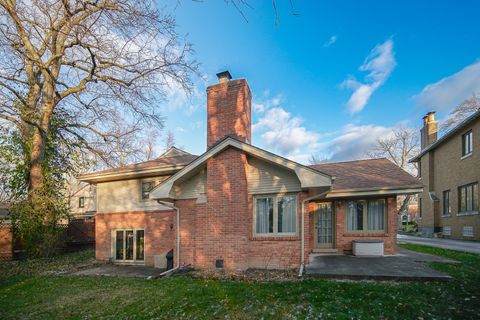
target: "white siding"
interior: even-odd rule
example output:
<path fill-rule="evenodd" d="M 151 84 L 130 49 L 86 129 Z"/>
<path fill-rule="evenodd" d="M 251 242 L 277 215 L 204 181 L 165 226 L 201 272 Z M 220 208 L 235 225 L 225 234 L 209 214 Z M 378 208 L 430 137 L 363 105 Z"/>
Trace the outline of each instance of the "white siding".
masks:
<path fill-rule="evenodd" d="M 187 199 L 198 198 L 200 194 L 206 193 L 205 192 L 206 176 L 204 170 L 186 181 L 175 187 L 175 191 L 177 199 Z"/>
<path fill-rule="evenodd" d="M 128 211 L 144 211 L 169 209 L 166 207 L 158 204 L 156 200 L 142 200 L 141 195 L 141 183 L 144 181 L 155 181 L 157 182 L 165 180 L 169 176 L 164 176 L 160 177 L 143 179 L 136 179 L 117 181 L 98 183 L 97 186 L 97 213 L 125 212 Z"/>
<path fill-rule="evenodd" d="M 274 194 L 288 192 L 297 192 L 301 191 L 301 184 L 294 171 L 282 168 L 282 167 L 251 157 L 248 161 L 249 162 L 248 175 L 248 192 L 251 194 L 261 194 L 272 193 Z"/>

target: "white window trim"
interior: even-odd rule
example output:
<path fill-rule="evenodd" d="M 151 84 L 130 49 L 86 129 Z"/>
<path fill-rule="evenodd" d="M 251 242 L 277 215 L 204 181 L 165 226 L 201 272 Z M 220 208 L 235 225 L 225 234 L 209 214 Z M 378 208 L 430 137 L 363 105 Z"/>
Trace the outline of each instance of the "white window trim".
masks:
<path fill-rule="evenodd" d="M 472 155 L 473 151 L 473 133 L 472 129 L 461 135 L 462 141 L 462 155 L 461 159 L 467 158 L 467 157 Z M 466 143 L 465 145 L 464 140 L 464 139 L 467 135 L 470 136 L 468 147 L 469 148 L 469 152 L 463 155 L 463 153 L 465 150 Z"/>
<path fill-rule="evenodd" d="M 146 240 L 146 228 L 135 228 L 123 227 L 121 228 L 111 229 L 111 256 L 112 261 L 116 264 L 129 264 L 144 265 L 146 260 L 146 250 L 145 252 L 146 244 L 145 246 Z M 134 231 L 134 241 L 133 254 L 134 260 L 128 260 L 124 259 L 122 260 L 116 260 L 116 237 L 117 231 L 130 231 L 130 230 Z M 144 231 L 144 260 L 136 260 L 136 235 L 137 231 Z M 125 258 L 125 251 L 124 256 Z"/>
<path fill-rule="evenodd" d="M 273 194 L 255 195 L 253 198 L 253 233 L 254 237 L 293 237 L 298 236 L 299 225 L 298 220 L 298 198 L 297 194 L 285 193 L 287 194 Z M 277 198 L 285 197 L 286 196 L 294 196 L 296 205 L 295 208 L 295 232 L 283 232 L 279 233 L 275 231 L 278 227 L 278 209 Z M 273 198 L 274 203 L 273 206 L 273 227 L 274 233 L 257 233 L 256 227 L 257 215 L 257 199 L 262 199 L 264 198 Z"/>
<path fill-rule="evenodd" d="M 383 198 L 371 198 L 373 199 L 368 199 L 350 200 L 346 202 L 345 213 L 345 233 L 348 234 L 384 234 L 388 232 L 388 203 L 387 199 Z M 384 228 L 381 230 L 372 230 L 368 229 L 368 200 L 384 200 Z M 363 202 L 363 210 L 364 214 L 362 223 L 364 227 L 362 230 L 348 230 L 348 204 L 351 200 L 356 202 L 360 201 Z"/>

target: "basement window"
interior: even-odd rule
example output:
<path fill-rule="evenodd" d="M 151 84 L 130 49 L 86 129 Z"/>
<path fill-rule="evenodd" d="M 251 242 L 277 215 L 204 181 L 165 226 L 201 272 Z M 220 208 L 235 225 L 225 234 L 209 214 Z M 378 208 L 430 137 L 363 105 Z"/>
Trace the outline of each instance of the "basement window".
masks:
<path fill-rule="evenodd" d="M 254 216 L 254 225 L 255 235 L 259 236 L 286 235 L 296 235 L 297 205 L 297 199 L 296 195 L 283 195 L 281 196 L 259 196 L 255 197 L 254 206 L 255 215 Z"/>
<path fill-rule="evenodd" d="M 465 237 L 473 237 L 473 226 L 464 226 L 462 229 L 462 235 Z"/>
<path fill-rule="evenodd" d="M 451 227 L 449 226 L 445 226 L 443 227 L 442 228 L 442 235 L 447 236 L 451 236 Z"/>

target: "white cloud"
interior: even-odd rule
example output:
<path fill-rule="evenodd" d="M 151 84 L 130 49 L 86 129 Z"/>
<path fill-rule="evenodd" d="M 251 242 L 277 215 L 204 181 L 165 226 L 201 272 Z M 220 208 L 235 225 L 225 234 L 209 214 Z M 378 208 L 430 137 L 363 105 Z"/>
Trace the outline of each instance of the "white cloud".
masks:
<path fill-rule="evenodd" d="M 252 129 L 254 133 L 259 135 L 263 146 L 290 158 L 299 161 L 307 157 L 312 153 L 305 150 L 306 149 L 312 150 L 317 148 L 320 135 L 316 132 L 308 130 L 302 125 L 303 121 L 300 117 L 294 116 L 289 112 L 284 109 L 281 105 L 282 99 L 280 95 L 274 97 L 261 102 L 256 102 L 251 106 L 254 106 L 254 112 L 260 117 L 257 122 L 253 124 Z"/>
<path fill-rule="evenodd" d="M 480 92 L 480 60 L 474 63 L 453 74 L 442 79 L 435 83 L 427 85 L 420 93 L 414 97 L 416 101 L 420 106 L 439 111 L 448 111 L 469 97 L 475 92 Z"/>
<path fill-rule="evenodd" d="M 350 89 L 354 91 L 351 96 L 346 106 L 349 112 L 353 114 L 360 112 L 364 108 L 371 96 L 390 76 L 396 65 L 393 48 L 394 43 L 392 39 L 389 39 L 381 44 L 376 45 L 366 58 L 363 64 L 359 68 L 360 71 L 369 72 L 364 78 L 363 82 L 358 81 L 350 75 L 342 84 L 342 87 Z"/>
<path fill-rule="evenodd" d="M 327 42 L 324 43 L 324 47 L 329 47 L 335 43 L 336 43 L 337 39 L 337 36 L 336 35 L 332 35 Z"/>
<path fill-rule="evenodd" d="M 183 127 L 179 126 L 180 127 L 176 127 L 175 130 L 177 132 L 185 132 L 185 129 Z"/>
<path fill-rule="evenodd" d="M 361 125 L 347 124 L 342 130 L 339 136 L 336 137 L 328 142 L 326 148 L 329 153 L 329 161 L 341 161 L 365 158 L 368 151 L 375 147 L 379 138 L 385 138 L 392 134 L 392 127 L 387 127 L 376 125 Z"/>

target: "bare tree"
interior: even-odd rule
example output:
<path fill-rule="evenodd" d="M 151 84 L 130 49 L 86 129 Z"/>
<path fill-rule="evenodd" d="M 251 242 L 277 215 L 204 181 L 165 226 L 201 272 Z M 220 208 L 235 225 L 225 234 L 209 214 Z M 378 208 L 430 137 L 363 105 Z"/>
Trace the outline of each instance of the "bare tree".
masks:
<path fill-rule="evenodd" d="M 310 165 L 313 165 L 328 161 L 328 158 L 325 157 L 318 154 L 312 153 L 314 154 L 311 154 L 309 159 L 308 161 Z"/>
<path fill-rule="evenodd" d="M 393 130 L 391 135 L 387 137 L 378 139 L 377 144 L 372 150 L 367 153 L 368 156 L 372 158 L 384 157 L 388 159 L 404 170 L 415 176 L 417 175 L 417 163 L 409 163 L 409 159 L 413 158 L 419 153 L 420 149 L 418 130 L 411 128 L 400 127 Z M 412 197 L 411 195 L 406 195 L 399 211 L 400 213 L 405 212 Z"/>
<path fill-rule="evenodd" d="M 0 0 L 0 119 L 14 125 L 31 147 L 28 151 L 29 178 L 28 183 L 29 192 L 43 188 L 45 177 L 41 164 L 44 159 L 46 142 L 51 128 L 55 124 L 64 145 L 81 149 L 106 162 L 110 162 L 111 142 L 135 133 L 145 125 L 161 127 L 163 120 L 156 107 L 170 85 L 179 86 L 188 91 L 191 87 L 190 74 L 197 72 L 197 64 L 190 59 L 191 47 L 176 32 L 175 20 L 157 7 L 154 1 L 144 0 Z"/>
<path fill-rule="evenodd" d="M 450 112 L 449 117 L 445 120 L 441 126 L 442 130 L 447 131 L 453 128 L 466 118 L 475 112 L 480 110 L 480 97 L 473 93 L 471 97 L 465 100 L 459 105 Z"/>
<path fill-rule="evenodd" d="M 176 142 L 176 139 L 174 133 L 170 130 L 169 129 L 165 137 L 164 142 L 164 146 L 165 150 L 167 150 L 172 147 L 175 146 Z"/>

